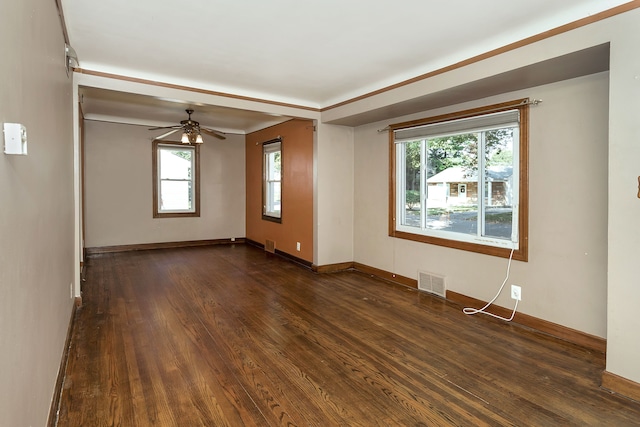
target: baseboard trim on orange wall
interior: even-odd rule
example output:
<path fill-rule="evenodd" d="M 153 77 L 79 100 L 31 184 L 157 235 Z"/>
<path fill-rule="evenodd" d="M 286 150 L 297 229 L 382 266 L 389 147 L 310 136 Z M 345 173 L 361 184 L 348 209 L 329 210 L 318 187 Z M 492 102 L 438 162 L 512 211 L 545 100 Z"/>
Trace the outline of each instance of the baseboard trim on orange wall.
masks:
<path fill-rule="evenodd" d="M 640 384 L 607 371 L 604 371 L 602 375 L 602 381 L 601 386 L 603 388 L 622 395 L 640 403 Z"/>
<path fill-rule="evenodd" d="M 312 263 L 308 261 L 289 254 L 280 250 L 276 248 L 275 250 L 275 254 L 291 261 L 299 264 L 305 267 L 305 268 L 312 269 Z"/>
<path fill-rule="evenodd" d="M 311 269 L 315 271 L 312 262 L 297 257 L 289 254 L 278 249 L 274 247 L 274 254 L 284 258 L 301 265 L 306 268 Z M 249 245 L 255 246 L 266 251 L 264 244 L 258 242 L 251 239 L 245 238 L 245 243 Z"/>
<path fill-rule="evenodd" d="M 258 242 L 248 238 L 245 238 L 245 242 L 250 245 L 263 249 L 264 249 L 264 244 Z"/>

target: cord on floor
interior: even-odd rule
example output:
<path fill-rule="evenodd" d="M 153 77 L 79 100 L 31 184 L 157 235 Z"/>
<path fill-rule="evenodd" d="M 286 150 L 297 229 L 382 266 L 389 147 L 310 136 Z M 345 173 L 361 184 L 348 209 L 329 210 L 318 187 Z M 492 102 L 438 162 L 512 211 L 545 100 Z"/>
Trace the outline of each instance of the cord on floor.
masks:
<path fill-rule="evenodd" d="M 507 269 L 506 276 L 499 289 L 497 293 L 492 300 L 488 302 L 485 306 L 479 309 L 472 308 L 468 307 L 463 308 L 464 314 L 470 315 L 474 315 L 479 313 L 483 314 L 509 322 L 513 320 L 517 309 L 518 303 L 517 299 L 512 313 L 509 318 L 502 317 L 486 311 L 487 308 L 492 305 L 499 296 L 503 289 L 509 278 L 511 265 L 514 249 L 512 248 L 509 258 Z"/>

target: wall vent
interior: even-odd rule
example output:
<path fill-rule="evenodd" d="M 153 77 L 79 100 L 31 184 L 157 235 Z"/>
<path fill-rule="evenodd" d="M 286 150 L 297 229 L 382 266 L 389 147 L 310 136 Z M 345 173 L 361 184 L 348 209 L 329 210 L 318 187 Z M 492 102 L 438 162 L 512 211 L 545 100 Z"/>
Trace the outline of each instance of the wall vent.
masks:
<path fill-rule="evenodd" d="M 418 289 L 430 293 L 446 298 L 446 284 L 445 277 L 428 272 L 422 271 L 418 271 Z"/>
<path fill-rule="evenodd" d="M 272 253 L 275 253 L 275 241 L 267 239 L 266 238 L 265 245 L 265 251 Z"/>

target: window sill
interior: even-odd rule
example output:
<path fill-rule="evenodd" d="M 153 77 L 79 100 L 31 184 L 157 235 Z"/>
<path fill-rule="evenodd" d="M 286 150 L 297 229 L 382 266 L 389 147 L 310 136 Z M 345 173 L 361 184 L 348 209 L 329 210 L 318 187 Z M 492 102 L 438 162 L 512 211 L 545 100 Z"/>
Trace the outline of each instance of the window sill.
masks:
<path fill-rule="evenodd" d="M 392 237 L 424 243 L 473 252 L 493 256 L 505 258 L 509 258 L 511 253 L 511 249 L 458 241 L 410 233 L 394 230 L 388 234 Z M 519 249 L 514 250 L 512 259 L 527 262 L 528 261 L 527 245 L 521 243 Z"/>
<path fill-rule="evenodd" d="M 278 223 L 282 223 L 282 219 L 278 217 L 274 217 L 262 214 L 262 219 L 268 221 Z"/>
<path fill-rule="evenodd" d="M 191 217 L 200 217 L 200 213 L 198 212 L 172 212 L 162 213 L 154 212 L 153 217 L 154 218 L 170 218 Z"/>

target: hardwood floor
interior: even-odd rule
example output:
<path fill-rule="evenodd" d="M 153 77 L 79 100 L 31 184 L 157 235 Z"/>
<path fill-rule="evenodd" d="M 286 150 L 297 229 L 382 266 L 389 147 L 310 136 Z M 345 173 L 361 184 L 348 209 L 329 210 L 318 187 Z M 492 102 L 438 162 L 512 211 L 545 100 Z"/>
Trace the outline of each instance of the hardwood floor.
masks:
<path fill-rule="evenodd" d="M 89 258 L 82 306 L 75 324 L 57 426 L 361 426 L 604 425 L 640 425 L 640 404 L 598 388 L 605 356 L 519 326 L 484 317 L 464 315 L 458 306 L 420 292 L 352 272 L 319 275 L 249 245 L 169 249 L 96 255 Z"/>

